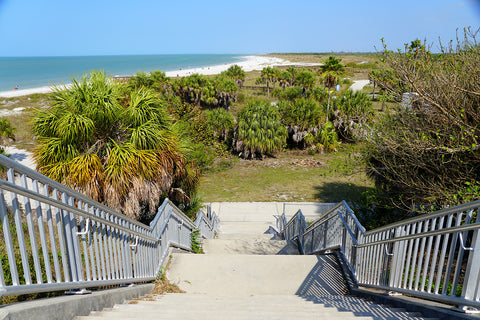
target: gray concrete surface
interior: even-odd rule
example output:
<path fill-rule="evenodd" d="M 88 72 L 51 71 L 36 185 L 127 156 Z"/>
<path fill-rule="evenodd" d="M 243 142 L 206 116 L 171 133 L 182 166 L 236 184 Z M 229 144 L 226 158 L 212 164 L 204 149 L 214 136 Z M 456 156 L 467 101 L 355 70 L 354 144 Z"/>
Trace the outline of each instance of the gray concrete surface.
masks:
<path fill-rule="evenodd" d="M 423 319 L 401 309 L 392 309 L 360 298 L 343 296 L 348 290 L 337 254 L 310 256 L 278 254 L 289 252 L 285 248 L 296 249 L 291 253 L 299 253 L 294 244 L 277 240 L 269 227 L 276 225 L 274 216 L 283 212 L 283 203 L 214 203 L 213 208 L 219 215 L 221 226 L 217 239 L 204 241 L 205 254 L 198 255 L 174 253 L 167 275 L 168 279 L 188 293 L 182 294 L 169 294 L 162 296 L 151 296 L 144 300 L 136 300 L 129 304 L 117 305 L 110 309 L 99 312 L 93 312 L 89 317 L 77 317 L 78 320 L 111 319 L 179 319 L 211 320 L 296 319 Z M 304 203 L 305 213 L 314 218 L 319 216 L 324 210 L 324 206 Z M 290 216 L 299 208 L 290 204 L 285 206 L 287 212 Z"/>
<path fill-rule="evenodd" d="M 182 289 L 190 293 L 235 295 L 266 294 L 295 294 L 318 261 L 316 256 L 251 255 L 219 255 L 174 255 L 167 277 Z"/>
<path fill-rule="evenodd" d="M 62 296 L 17 303 L 9 305 L 0 306 L 0 320 L 69 320 L 80 315 L 88 315 L 91 311 L 100 310 L 104 308 L 112 307 L 116 304 L 120 304 L 132 299 L 146 294 L 152 291 L 154 286 L 153 284 L 144 284 L 131 287 L 118 288 L 108 290 L 96 291 L 91 294 L 70 296 Z"/>

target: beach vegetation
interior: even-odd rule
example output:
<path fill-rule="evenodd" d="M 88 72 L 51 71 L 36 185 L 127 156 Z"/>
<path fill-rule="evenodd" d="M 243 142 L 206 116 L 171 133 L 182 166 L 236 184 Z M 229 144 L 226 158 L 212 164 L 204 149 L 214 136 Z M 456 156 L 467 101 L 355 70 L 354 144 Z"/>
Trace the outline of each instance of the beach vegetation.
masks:
<path fill-rule="evenodd" d="M 213 132 L 213 136 L 220 141 L 227 142 L 232 138 L 235 121 L 233 115 L 224 109 L 218 108 L 220 109 L 215 109 L 206 111 L 206 115 L 208 123 Z"/>
<path fill-rule="evenodd" d="M 281 101 L 279 104 L 279 111 L 282 123 L 287 127 L 289 145 L 295 147 L 303 149 L 311 145 L 313 141 L 308 141 L 309 137 L 311 139 L 317 136 L 324 118 L 324 113 L 321 107 L 317 101 L 313 99 L 299 98 L 293 101 Z"/>
<path fill-rule="evenodd" d="M 480 198 L 479 188 L 480 156 L 479 152 L 480 120 L 480 85 L 476 76 L 480 73 L 480 48 L 476 39 L 477 30 L 465 29 L 463 36 L 459 36 L 456 43 L 440 44 L 441 51 L 438 55 L 431 52 L 425 42 L 413 41 L 402 49 L 393 51 L 388 49 L 385 43 L 382 55 L 382 69 L 371 75 L 375 82 L 389 95 L 403 101 L 395 111 L 386 113 L 373 128 L 368 136 L 364 154 L 367 161 L 369 175 L 375 182 L 377 187 L 386 193 L 388 201 L 383 201 L 388 205 L 410 212 L 423 212 Z"/>
<path fill-rule="evenodd" d="M 243 84 L 245 80 L 246 75 L 244 70 L 239 66 L 235 64 L 234 64 L 225 71 L 221 73 L 234 80 L 238 87 L 242 87 Z"/>
<path fill-rule="evenodd" d="M 287 131 L 285 127 L 280 120 L 280 115 L 277 107 L 273 105 L 267 100 L 249 100 L 246 105 L 239 113 L 238 118 L 238 122 L 233 142 L 233 149 L 240 157 L 248 159 L 263 158 L 267 155 L 272 155 L 276 152 L 281 150 L 286 141 Z"/>
<path fill-rule="evenodd" d="M 38 143 L 34 156 L 39 171 L 49 177 L 71 187 L 100 202 L 133 218 L 145 221 L 154 215 L 165 195 L 188 203 L 198 180 L 198 172 L 181 147 L 181 140 L 172 127 L 172 120 L 164 104 L 155 91 L 144 87 L 125 93 L 121 85 L 111 81 L 105 73 L 93 71 L 79 79 L 72 79 L 72 87 L 57 89 L 52 95 L 53 103 L 49 108 L 37 110 L 33 122 L 33 132 Z"/>
<path fill-rule="evenodd" d="M 267 88 L 267 96 L 270 96 L 270 84 L 273 84 L 273 89 L 275 89 L 275 84 L 279 79 L 281 74 L 279 69 L 278 68 L 270 67 L 264 67 L 261 72 L 260 77 L 257 78 L 256 83 L 256 84 L 260 84 L 265 83 Z"/>
<path fill-rule="evenodd" d="M 374 113 L 372 106 L 372 102 L 370 98 L 366 93 L 359 91 L 354 92 L 350 90 L 347 90 L 336 99 L 335 100 L 332 107 L 333 114 L 332 115 L 334 125 L 342 141 L 350 142 L 360 139 L 365 139 L 368 132 L 369 131 L 368 126 L 373 119 Z"/>
<path fill-rule="evenodd" d="M 302 88 L 304 92 L 308 90 L 312 90 L 315 86 L 316 82 L 316 76 L 310 70 L 306 69 L 303 69 L 297 73 L 294 82 L 295 85 L 300 87 Z"/>

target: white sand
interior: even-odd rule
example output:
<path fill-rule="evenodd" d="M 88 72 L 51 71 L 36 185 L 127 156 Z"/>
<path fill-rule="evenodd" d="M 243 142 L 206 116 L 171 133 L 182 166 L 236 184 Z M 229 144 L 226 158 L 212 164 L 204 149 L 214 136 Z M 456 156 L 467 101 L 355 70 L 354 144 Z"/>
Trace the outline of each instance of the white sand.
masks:
<path fill-rule="evenodd" d="M 267 66 L 285 66 L 289 65 L 306 66 L 314 66 L 323 65 L 320 63 L 291 63 L 290 61 L 274 57 L 260 56 L 246 56 L 246 61 L 234 63 L 197 68 L 186 69 L 166 72 L 167 77 L 187 76 L 196 73 L 207 75 L 211 75 L 218 74 L 226 70 L 232 65 L 236 64 L 243 68 L 244 71 L 260 70 Z M 52 87 L 44 87 L 13 90 L 0 92 L 0 98 L 8 98 L 40 93 L 48 93 L 52 91 Z M 63 86 L 70 86 L 68 84 Z"/>
<path fill-rule="evenodd" d="M 355 80 L 353 84 L 351 85 L 349 89 L 355 92 L 355 91 L 359 91 L 363 89 L 363 87 L 369 84 L 371 82 L 368 80 Z"/>
<path fill-rule="evenodd" d="M 25 166 L 26 166 L 33 170 L 36 170 L 36 165 L 33 158 L 33 154 L 30 152 L 26 150 L 22 149 L 17 149 L 16 147 L 10 146 L 6 146 L 8 147 L 4 147 L 4 148 L 6 152 L 10 157 L 10 159 L 14 160 Z"/>

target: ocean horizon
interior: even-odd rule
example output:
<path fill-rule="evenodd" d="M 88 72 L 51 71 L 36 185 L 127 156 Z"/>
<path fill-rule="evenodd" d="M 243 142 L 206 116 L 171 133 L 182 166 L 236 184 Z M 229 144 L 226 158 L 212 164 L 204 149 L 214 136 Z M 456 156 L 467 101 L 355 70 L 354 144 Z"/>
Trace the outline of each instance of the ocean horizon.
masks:
<path fill-rule="evenodd" d="M 197 68 L 241 62 L 246 60 L 246 54 L 162 54 L 158 55 L 125 55 L 89 56 L 43 57 L 0 57 L 0 91 L 13 90 L 15 86 L 19 89 L 28 89 L 70 83 L 73 77 L 80 77 L 92 70 L 103 70 L 111 76 L 129 76 L 141 71 L 149 72 L 159 70 L 166 72 L 175 70 Z"/>

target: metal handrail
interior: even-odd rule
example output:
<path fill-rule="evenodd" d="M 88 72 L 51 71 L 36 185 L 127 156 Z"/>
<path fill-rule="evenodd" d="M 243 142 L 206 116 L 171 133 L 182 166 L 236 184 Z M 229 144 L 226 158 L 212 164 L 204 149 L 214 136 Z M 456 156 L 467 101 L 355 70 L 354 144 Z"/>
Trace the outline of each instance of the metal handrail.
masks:
<path fill-rule="evenodd" d="M 342 201 L 313 222 L 306 230 L 302 230 L 302 224 L 297 212 L 284 226 L 279 232 L 290 239 L 298 239 L 305 254 L 315 254 L 329 250 L 339 249 L 343 253 L 357 283 L 362 286 L 403 293 L 423 298 L 464 306 L 480 308 L 480 250 L 476 250 L 480 245 L 480 201 L 477 201 L 412 218 L 368 231 L 362 226 L 346 202 Z M 285 219 L 285 214 L 280 218 Z"/>
<path fill-rule="evenodd" d="M 442 209 L 431 213 L 420 215 L 397 222 L 365 232 L 365 236 L 378 232 L 386 230 L 407 224 L 409 224 L 425 220 L 426 219 L 430 219 L 462 211 L 479 208 L 480 206 L 480 200 L 475 201 L 453 207 Z"/>
<path fill-rule="evenodd" d="M 0 218 L 3 235 L 8 263 L 4 265 L 0 260 L 0 296 L 17 295 L 59 290 L 65 290 L 150 281 L 155 279 L 167 255 L 170 245 L 191 251 L 191 235 L 193 230 L 198 228 L 202 237 L 212 237 L 216 231 L 218 218 L 209 208 L 209 217 L 200 211 L 195 224 L 183 212 L 167 199 L 160 206 L 155 217 L 148 226 L 119 213 L 4 156 L 0 156 L 0 165 L 6 168 L 8 182 L 0 178 Z M 17 261 L 21 263 L 21 268 L 17 268 Z M 11 275 L 7 279 L 4 274 Z"/>
<path fill-rule="evenodd" d="M 11 169 L 20 174 L 24 174 L 33 180 L 41 181 L 46 184 L 48 184 L 51 188 L 56 189 L 60 192 L 68 193 L 72 196 L 79 200 L 89 203 L 93 204 L 97 207 L 105 211 L 118 216 L 132 224 L 140 226 L 144 228 L 147 226 L 133 219 L 119 213 L 102 204 L 91 199 L 80 193 L 61 184 L 56 181 L 49 178 L 25 166 L 2 155 L 0 155 L 0 165 L 5 167 Z"/>

